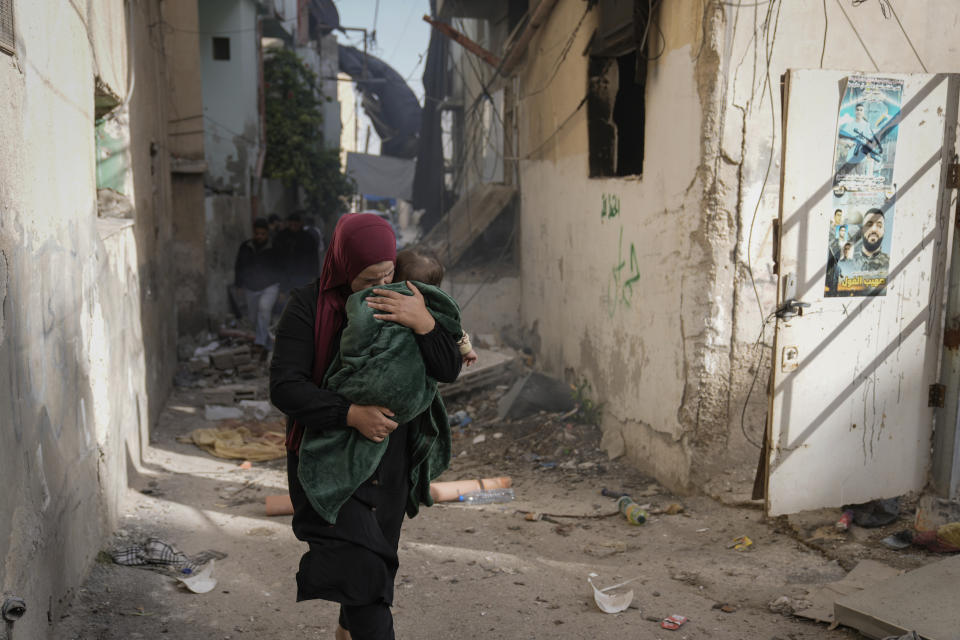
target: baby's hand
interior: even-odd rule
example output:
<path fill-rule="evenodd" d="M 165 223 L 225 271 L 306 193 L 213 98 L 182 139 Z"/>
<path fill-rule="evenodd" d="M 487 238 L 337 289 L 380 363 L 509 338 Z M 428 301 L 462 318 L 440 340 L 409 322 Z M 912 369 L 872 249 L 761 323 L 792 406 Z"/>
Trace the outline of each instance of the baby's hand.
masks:
<path fill-rule="evenodd" d="M 463 356 L 463 362 L 465 366 L 469 367 L 478 361 L 478 356 L 474 349 Z"/>

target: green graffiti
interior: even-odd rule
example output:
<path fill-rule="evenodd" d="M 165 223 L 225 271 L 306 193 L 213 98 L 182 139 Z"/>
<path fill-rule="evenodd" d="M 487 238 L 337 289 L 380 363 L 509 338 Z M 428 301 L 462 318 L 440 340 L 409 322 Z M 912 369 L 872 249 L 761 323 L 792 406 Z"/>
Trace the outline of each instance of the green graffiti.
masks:
<path fill-rule="evenodd" d="M 620 215 L 620 197 L 614 194 L 602 194 L 601 219 L 611 219 Z"/>
<path fill-rule="evenodd" d="M 630 242 L 626 258 L 624 254 L 623 226 L 620 230 L 617 260 L 611 271 L 611 275 L 608 279 L 606 302 L 609 313 L 611 317 L 615 314 L 618 307 L 622 306 L 627 308 L 631 307 L 634 294 L 634 284 L 640 280 L 639 264 L 634 243 Z"/>

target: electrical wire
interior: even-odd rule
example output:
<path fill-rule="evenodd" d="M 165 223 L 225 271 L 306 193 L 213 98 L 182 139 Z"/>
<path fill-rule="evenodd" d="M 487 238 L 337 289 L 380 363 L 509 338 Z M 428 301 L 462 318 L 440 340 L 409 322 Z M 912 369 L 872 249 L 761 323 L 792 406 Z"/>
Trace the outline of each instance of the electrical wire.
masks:
<path fill-rule="evenodd" d="M 519 100 L 525 100 L 546 90 L 551 84 L 555 78 L 567 56 L 586 17 L 593 7 L 591 3 L 587 3 L 585 10 L 572 33 L 567 40 L 555 64 L 552 72 L 545 84 L 538 89 L 520 97 Z"/>
<path fill-rule="evenodd" d="M 747 258 L 748 270 L 762 322 L 764 318 L 763 308 L 753 271 L 751 246 L 755 224 L 772 167 L 776 137 L 776 110 L 770 75 L 771 61 L 779 23 L 779 19 L 782 0 L 777 5 L 777 12 L 773 27 L 773 36 L 769 36 L 769 24 L 774 4 L 769 5 L 765 28 L 766 48 L 766 78 L 764 86 L 761 92 L 761 102 L 764 91 L 768 92 L 770 101 L 771 121 L 771 147 L 764 178 L 750 224 L 747 245 Z"/>
<path fill-rule="evenodd" d="M 855 25 L 839 0 L 835 0 L 850 25 L 867 56 L 878 73 L 880 71 L 879 67 L 868 49 Z"/>
<path fill-rule="evenodd" d="M 824 28 L 823 41 L 820 59 L 820 67 L 822 70 L 824 61 L 826 47 L 827 41 L 827 36 L 829 25 L 829 20 L 827 10 L 827 0 L 823 0 L 824 24 Z"/>
<path fill-rule="evenodd" d="M 757 448 L 762 450 L 762 446 L 751 439 L 746 430 L 745 423 L 745 416 L 748 405 L 762 366 L 764 357 L 768 350 L 759 348 L 762 342 L 767 327 L 771 320 L 775 318 L 775 312 L 771 312 L 763 321 L 760 332 L 753 346 L 755 352 L 760 353 L 754 369 L 754 374 L 742 407 L 740 423 L 741 432 L 747 442 Z"/>
<path fill-rule="evenodd" d="M 900 29 L 917 59 L 921 67 L 926 74 L 928 72 L 927 68 L 913 44 L 909 36 L 903 26 L 890 0 L 887 0 L 887 5 L 890 11 L 898 23 Z"/>

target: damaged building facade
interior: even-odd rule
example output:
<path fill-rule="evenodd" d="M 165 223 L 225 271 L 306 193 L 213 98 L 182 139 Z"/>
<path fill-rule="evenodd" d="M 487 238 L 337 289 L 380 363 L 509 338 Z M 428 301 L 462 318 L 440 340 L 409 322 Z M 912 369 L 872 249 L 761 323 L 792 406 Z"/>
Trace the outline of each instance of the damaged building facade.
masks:
<path fill-rule="evenodd" d="M 0 3 L 0 113 L 0 280 L 0 482 L 0 592 L 21 596 L 30 608 L 45 612 L 18 626 L 20 637 L 46 637 L 45 623 L 58 617 L 68 595 L 86 573 L 106 534 L 115 528 L 130 461 L 137 461 L 169 390 L 176 365 L 176 323 L 170 282 L 172 226 L 166 97 L 168 71 L 160 44 L 161 1 L 78 0 L 67 3 L 4 1 Z"/>
<path fill-rule="evenodd" d="M 549 0 L 479 2 L 439 1 L 436 15 L 494 56 L 492 62 L 451 42 L 441 76 L 446 83 L 439 101 L 445 141 L 446 185 L 458 202 L 446 217 L 468 215 L 456 209 L 483 182 L 512 186 L 518 193 L 513 244 L 519 279 L 514 299 L 525 344 L 538 355 L 542 368 L 572 383 L 586 380 L 595 399 L 604 403 L 604 446 L 611 456 L 624 455 L 676 491 L 708 487 L 732 468 L 748 469 L 733 490 L 748 495 L 765 430 L 778 279 L 774 255 L 780 205 L 782 121 L 781 77 L 789 69 L 834 69 L 883 75 L 958 71 L 951 28 L 960 17 L 960 6 L 946 0 L 922 1 L 896 17 L 885 3 L 731 2 L 683 0 L 664 2 Z"/>

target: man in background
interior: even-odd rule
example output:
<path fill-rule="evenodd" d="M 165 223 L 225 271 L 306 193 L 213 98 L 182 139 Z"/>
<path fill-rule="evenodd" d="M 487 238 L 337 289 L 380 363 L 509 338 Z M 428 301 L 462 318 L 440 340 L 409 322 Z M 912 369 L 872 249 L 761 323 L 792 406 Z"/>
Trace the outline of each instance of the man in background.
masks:
<path fill-rule="evenodd" d="M 254 348 L 255 354 L 262 358 L 272 349 L 272 339 L 269 332 L 273 308 L 279 293 L 282 269 L 279 255 L 270 239 L 269 222 L 263 218 L 257 218 L 253 224 L 253 237 L 240 244 L 235 263 L 235 286 L 243 291 L 246 298 L 248 318 L 253 326 L 255 334 Z"/>

